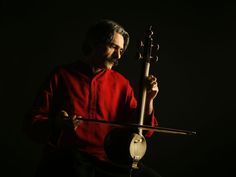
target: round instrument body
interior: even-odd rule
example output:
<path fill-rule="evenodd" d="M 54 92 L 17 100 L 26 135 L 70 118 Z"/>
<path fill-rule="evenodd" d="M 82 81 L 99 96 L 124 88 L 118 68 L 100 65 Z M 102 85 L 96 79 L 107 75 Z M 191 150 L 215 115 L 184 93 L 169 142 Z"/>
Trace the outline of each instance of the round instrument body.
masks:
<path fill-rule="evenodd" d="M 115 128 L 110 131 L 110 133 L 106 136 L 104 144 L 105 151 L 109 159 L 114 163 L 118 165 L 125 166 L 132 166 L 132 168 L 138 168 L 138 162 L 145 154 L 147 148 L 147 144 L 145 139 L 144 136 L 137 133 L 132 129 L 124 128 Z"/>

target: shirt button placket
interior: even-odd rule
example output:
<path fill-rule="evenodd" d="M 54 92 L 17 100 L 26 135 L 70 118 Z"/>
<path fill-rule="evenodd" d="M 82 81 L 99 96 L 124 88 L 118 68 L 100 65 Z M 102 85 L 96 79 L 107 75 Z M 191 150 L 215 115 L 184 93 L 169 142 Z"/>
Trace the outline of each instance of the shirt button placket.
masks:
<path fill-rule="evenodd" d="M 96 112 L 96 101 L 97 97 L 96 92 L 96 84 L 97 86 L 96 81 L 97 80 L 93 79 L 91 80 L 90 95 L 91 93 L 90 111 L 89 109 L 90 113 L 89 111 L 90 118 L 95 118 Z"/>

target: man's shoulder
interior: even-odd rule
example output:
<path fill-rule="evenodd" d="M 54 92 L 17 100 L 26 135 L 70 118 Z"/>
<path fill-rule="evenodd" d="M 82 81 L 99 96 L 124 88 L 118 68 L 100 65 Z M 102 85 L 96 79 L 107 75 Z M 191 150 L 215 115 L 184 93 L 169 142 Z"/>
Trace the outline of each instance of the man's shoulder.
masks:
<path fill-rule="evenodd" d="M 69 63 L 59 64 L 54 67 L 54 71 L 57 72 L 66 72 L 76 70 L 83 68 L 85 68 L 85 63 L 81 61 L 77 61 L 79 60 Z"/>
<path fill-rule="evenodd" d="M 128 78 L 123 74 L 115 70 L 111 70 L 110 72 L 111 74 L 111 78 L 112 76 L 111 80 L 115 82 L 121 84 L 119 85 L 124 85 L 125 86 L 130 85 L 130 82 Z"/>
<path fill-rule="evenodd" d="M 111 70 L 110 73 L 111 71 L 111 75 L 117 79 L 124 80 L 124 81 L 128 81 L 128 78 L 127 80 L 126 76 L 119 72 L 115 70 Z"/>

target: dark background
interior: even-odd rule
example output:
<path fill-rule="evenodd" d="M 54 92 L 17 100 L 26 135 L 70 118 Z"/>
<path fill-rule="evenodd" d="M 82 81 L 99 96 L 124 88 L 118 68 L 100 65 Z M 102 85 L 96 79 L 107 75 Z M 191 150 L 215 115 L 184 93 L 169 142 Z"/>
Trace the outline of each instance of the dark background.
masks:
<path fill-rule="evenodd" d="M 108 2 L 94 1 L 61 2 L 53 1 L 5 1 L 1 2 L 1 83 L 1 173 L 5 176 L 31 177 L 36 169 L 41 153 L 41 147 L 29 140 L 21 131 L 22 121 L 25 113 L 32 103 L 42 81 L 55 65 L 74 61 L 80 58 L 81 54 L 80 47 L 85 32 L 89 24 L 101 18 L 108 18 L 119 22 L 128 30 L 131 36 L 131 43 L 123 59 L 115 69 L 121 72 L 129 78 L 135 89 L 136 95 L 138 91 L 138 81 L 140 77 L 140 62 L 135 58 L 136 50 L 136 42 L 142 38 L 147 26 L 152 25 L 156 36 L 156 42 L 160 44 L 159 61 L 151 65 L 151 73 L 158 77 L 160 91 L 155 103 L 155 107 L 160 126 L 165 127 L 197 131 L 197 136 L 189 136 L 155 133 L 148 141 L 148 149 L 143 160 L 148 165 L 154 168 L 164 177 L 207 177 L 230 176 L 235 166 L 234 158 L 235 144 L 235 110 L 236 106 L 235 87 L 235 46 L 236 16 L 235 12 L 236 4 L 223 1 L 219 2 L 199 1 L 192 2 L 170 1 L 129 1 L 112 1 Z"/>

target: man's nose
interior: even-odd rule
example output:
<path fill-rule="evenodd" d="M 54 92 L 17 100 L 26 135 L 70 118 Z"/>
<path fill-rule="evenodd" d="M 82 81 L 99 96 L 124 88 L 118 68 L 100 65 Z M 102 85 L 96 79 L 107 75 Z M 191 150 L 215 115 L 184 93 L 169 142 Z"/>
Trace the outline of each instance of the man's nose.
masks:
<path fill-rule="evenodd" d="M 113 54 L 114 54 L 114 57 L 118 59 L 122 58 L 121 57 L 121 51 L 118 49 L 116 49 Z"/>

